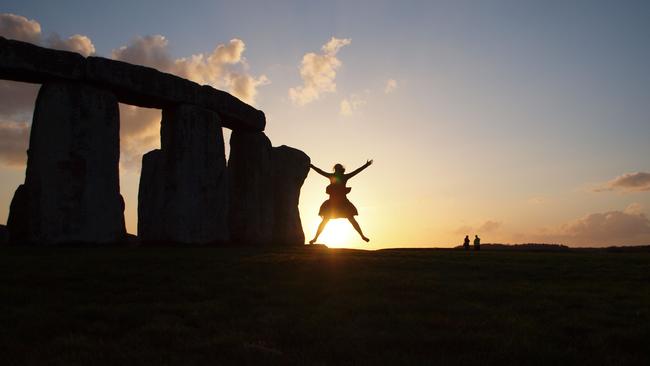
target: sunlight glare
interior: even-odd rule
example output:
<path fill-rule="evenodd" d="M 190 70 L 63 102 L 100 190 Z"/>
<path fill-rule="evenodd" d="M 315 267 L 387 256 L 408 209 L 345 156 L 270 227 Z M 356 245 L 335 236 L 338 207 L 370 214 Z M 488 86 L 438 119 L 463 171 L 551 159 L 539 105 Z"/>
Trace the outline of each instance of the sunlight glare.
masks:
<path fill-rule="evenodd" d="M 319 238 L 318 242 L 326 245 L 329 247 L 346 247 L 351 245 L 352 239 L 356 233 L 350 223 L 345 219 L 336 219 L 334 220 L 330 220 L 325 229 Z"/>

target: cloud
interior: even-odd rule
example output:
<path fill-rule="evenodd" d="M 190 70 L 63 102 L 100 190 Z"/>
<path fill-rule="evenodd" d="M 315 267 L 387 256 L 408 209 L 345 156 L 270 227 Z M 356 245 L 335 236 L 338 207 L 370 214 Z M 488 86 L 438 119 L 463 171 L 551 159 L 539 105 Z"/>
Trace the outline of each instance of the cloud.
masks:
<path fill-rule="evenodd" d="M 168 51 L 168 41 L 163 35 L 153 35 L 149 36 L 139 36 L 132 39 L 128 45 L 125 45 L 113 50 L 110 58 L 135 64 L 143 65 L 159 69 L 163 71 L 170 71 L 174 63 Z"/>
<path fill-rule="evenodd" d="M 141 108 L 130 105 L 120 104 L 120 148 L 121 152 L 120 161 L 120 165 L 122 169 L 133 170 L 139 170 L 141 165 L 141 159 L 143 154 L 160 146 L 160 123 L 162 116 L 161 110 L 155 109 Z"/>
<path fill-rule="evenodd" d="M 8 122 L 2 121 L 0 124 L 0 160 L 4 164 L 11 167 L 22 167 L 25 165 L 27 157 L 26 152 L 29 138 L 30 128 L 29 124 L 25 122 Z"/>
<path fill-rule="evenodd" d="M 532 197 L 525 201 L 525 202 L 531 205 L 542 205 L 546 203 L 547 203 L 548 199 L 544 197 L 539 196 L 533 197 Z"/>
<path fill-rule="evenodd" d="M 344 99 L 340 102 L 340 111 L 339 109 L 340 114 L 344 116 L 348 116 L 352 115 L 354 111 L 355 111 L 361 107 L 366 104 L 366 100 L 362 99 L 359 95 L 352 95 L 348 98 Z"/>
<path fill-rule="evenodd" d="M 502 224 L 503 223 L 495 221 L 489 220 L 485 221 L 482 225 L 478 227 L 477 231 L 481 233 L 484 233 L 493 232 L 501 228 Z"/>
<path fill-rule="evenodd" d="M 623 211 L 611 211 L 600 213 L 592 213 L 573 221 L 561 225 L 554 229 L 544 229 L 533 239 L 538 242 L 565 243 L 570 245 L 591 246 L 634 244 L 650 244 L 650 221 L 641 210 L 641 205 L 633 204 Z"/>
<path fill-rule="evenodd" d="M 650 191 L 650 173 L 646 172 L 636 172 L 632 173 L 627 173 L 617 177 L 598 188 L 593 190 L 597 192 L 620 190 L 624 192 L 635 192 Z"/>
<path fill-rule="evenodd" d="M 391 93 L 397 89 L 398 84 L 396 80 L 392 79 L 388 79 L 386 82 L 384 89 L 384 93 L 386 94 L 390 94 Z"/>
<path fill-rule="evenodd" d="M 464 225 L 458 228 L 454 231 L 455 234 L 464 235 L 468 235 L 471 233 L 484 234 L 489 233 L 493 233 L 499 230 L 503 226 L 502 222 L 492 220 L 488 220 L 477 226 Z"/>
<path fill-rule="evenodd" d="M 41 29 L 40 25 L 37 21 L 28 19 L 22 16 L 9 13 L 2 13 L 0 16 L 0 35 L 7 38 L 28 42 L 36 44 L 40 44 L 41 40 Z"/>
<path fill-rule="evenodd" d="M 58 35 L 54 34 L 47 39 L 46 44 L 49 48 L 64 50 L 75 52 L 79 53 L 85 57 L 95 54 L 95 48 L 92 42 L 88 37 L 84 35 L 76 34 L 65 39 L 61 39 Z"/>
<path fill-rule="evenodd" d="M 212 52 L 195 54 L 188 57 L 175 59 L 169 54 L 169 42 L 163 35 L 153 35 L 136 37 L 127 44 L 112 51 L 112 58 L 119 60 L 151 67 L 189 79 L 201 84 L 208 84 L 220 89 L 225 89 L 244 101 L 250 103 L 254 103 L 258 87 L 269 84 L 269 80 L 265 75 L 253 76 L 248 72 L 249 66 L 243 55 L 246 48 L 244 42 L 239 39 L 233 39 L 225 44 L 218 44 Z"/>
<path fill-rule="evenodd" d="M 343 63 L 336 57 L 341 48 L 350 44 L 352 39 L 341 39 L 332 37 L 326 44 L 322 46 L 320 54 L 311 52 L 304 55 L 302 61 L 300 68 L 300 75 L 304 85 L 294 87 L 289 89 L 289 98 L 294 104 L 301 105 L 307 104 L 320 98 L 321 93 L 331 93 L 336 91 L 336 71 Z"/>

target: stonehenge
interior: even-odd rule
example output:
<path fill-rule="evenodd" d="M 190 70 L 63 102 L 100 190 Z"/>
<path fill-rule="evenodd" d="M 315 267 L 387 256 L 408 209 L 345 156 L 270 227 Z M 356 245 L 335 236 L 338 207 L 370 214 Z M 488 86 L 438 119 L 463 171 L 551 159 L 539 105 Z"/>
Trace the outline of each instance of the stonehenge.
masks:
<path fill-rule="evenodd" d="M 76 53 L 49 49 L 0 37 L 0 79 L 42 84 L 36 103 L 29 145 L 25 182 L 17 188 L 11 203 L 7 226 L 8 240 L 15 244 L 110 243 L 125 241 L 124 203 L 119 187 L 120 127 L 118 103 L 162 109 L 161 148 L 143 155 L 138 200 L 138 236 L 141 242 L 197 244 L 220 243 L 255 245 L 303 245 L 304 239 L 298 208 L 300 190 L 309 170 L 309 157 L 302 151 L 285 146 L 273 147 L 264 133 L 266 119 L 263 113 L 226 92 L 150 68 L 99 57 L 84 57 Z M 230 160 L 226 162 L 222 127 L 232 130 Z"/>

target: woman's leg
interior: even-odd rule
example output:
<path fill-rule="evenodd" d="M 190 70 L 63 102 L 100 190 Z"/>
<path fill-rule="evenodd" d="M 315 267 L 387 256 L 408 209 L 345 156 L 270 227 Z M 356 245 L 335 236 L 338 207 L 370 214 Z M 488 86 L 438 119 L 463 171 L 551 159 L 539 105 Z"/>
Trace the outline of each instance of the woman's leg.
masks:
<path fill-rule="evenodd" d="M 352 225 L 355 229 L 360 235 L 364 241 L 369 242 L 370 239 L 365 236 L 364 235 L 360 227 L 360 226 L 353 216 L 350 216 L 347 218 Z"/>
<path fill-rule="evenodd" d="M 314 244 L 319 236 L 321 234 L 329 220 L 329 218 L 324 216 L 321 222 L 318 227 L 315 237 L 310 241 L 310 244 Z"/>

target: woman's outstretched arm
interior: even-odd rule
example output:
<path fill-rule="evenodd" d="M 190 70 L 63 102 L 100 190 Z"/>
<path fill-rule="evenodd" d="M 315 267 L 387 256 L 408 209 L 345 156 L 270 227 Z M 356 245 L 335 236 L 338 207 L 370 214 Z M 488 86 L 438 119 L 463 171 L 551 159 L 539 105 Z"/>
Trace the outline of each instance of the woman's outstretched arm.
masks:
<path fill-rule="evenodd" d="M 330 176 L 330 174 L 317 167 L 312 164 L 310 164 L 310 167 L 314 170 L 319 174 L 327 178 L 331 177 Z"/>
<path fill-rule="evenodd" d="M 368 161 L 362 166 L 350 173 L 346 175 L 348 179 L 351 178 L 359 173 L 365 169 L 373 163 L 373 161 L 371 158 L 370 160 L 366 160 Z"/>

